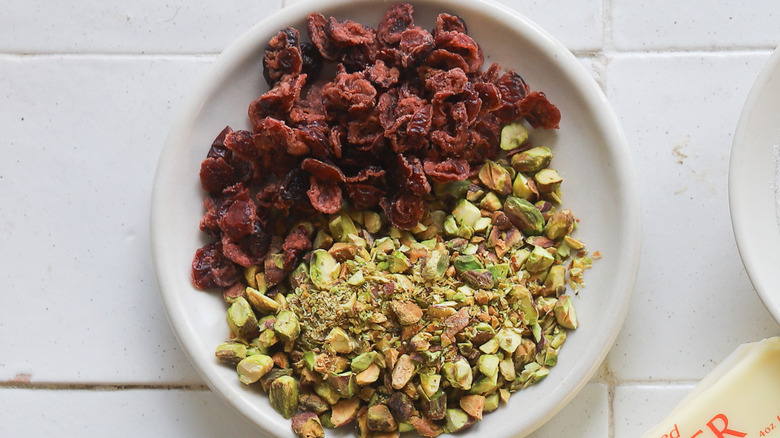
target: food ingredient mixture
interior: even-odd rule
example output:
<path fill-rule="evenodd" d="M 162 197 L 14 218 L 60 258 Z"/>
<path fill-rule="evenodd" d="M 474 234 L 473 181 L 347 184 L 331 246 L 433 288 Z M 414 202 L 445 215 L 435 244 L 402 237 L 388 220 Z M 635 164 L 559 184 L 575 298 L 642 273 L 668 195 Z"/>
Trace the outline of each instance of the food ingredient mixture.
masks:
<path fill-rule="evenodd" d="M 463 430 L 509 399 L 511 393 L 543 379 L 555 363 L 568 332 L 578 326 L 568 289 L 577 291 L 592 260 L 583 243 L 572 236 L 578 221 L 570 210 L 561 207 L 561 175 L 551 167 L 553 150 L 529 142 L 529 129 L 557 129 L 561 114 L 542 92 L 532 91 L 519 75 L 494 64 L 482 71 L 483 54 L 460 17 L 441 13 L 432 32 L 415 25 L 411 4 L 391 5 L 376 29 L 312 12 L 307 19 L 308 42 L 301 40 L 298 29 L 285 28 L 270 40 L 263 56 L 264 75 L 270 89 L 249 105 L 252 130 L 224 129 L 214 141 L 200 171 L 206 212 L 199 227 L 213 239 L 197 251 L 192 266 L 193 283 L 201 289 L 223 289 L 231 337 L 216 349 L 217 359 L 236 368 L 240 382 L 262 387 L 274 409 L 291 422 L 298 436 L 323 436 L 325 428 L 356 425 L 359 436 L 392 436 L 410 429 L 425 437 Z M 327 64 L 336 66 L 334 77 L 320 79 Z"/>

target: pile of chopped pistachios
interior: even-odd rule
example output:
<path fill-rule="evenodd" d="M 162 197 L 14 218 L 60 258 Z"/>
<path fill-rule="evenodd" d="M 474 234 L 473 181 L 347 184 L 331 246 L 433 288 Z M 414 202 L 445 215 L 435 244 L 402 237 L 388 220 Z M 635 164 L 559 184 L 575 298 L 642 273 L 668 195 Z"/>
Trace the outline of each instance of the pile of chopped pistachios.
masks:
<path fill-rule="evenodd" d="M 570 330 L 579 326 L 568 290 L 575 292 L 583 285 L 583 272 L 599 254 L 589 255 L 583 243 L 572 236 L 578 222 L 572 211 L 561 207 L 561 176 L 549 166 L 554 154 L 548 147 L 527 147 L 528 132 L 521 123 L 503 127 L 501 148 L 509 152 L 505 158 L 486 162 L 473 179 L 436 185 L 422 221 L 411 232 L 392 228 L 380 212 L 348 210 L 302 223 L 313 242 L 313 249 L 284 281 L 271 288 L 261 265 L 245 269 L 247 288 L 240 294 L 226 297 L 231 304 L 226 314 L 232 338 L 217 348 L 216 355 L 221 361 L 236 367 L 241 383 L 260 386 L 269 396 L 271 406 L 285 418 L 292 419 L 292 428 L 301 437 L 323 437 L 324 429 L 356 424 L 359 437 L 394 436 L 410 430 L 427 437 L 463 430 L 508 401 L 512 393 L 547 377 Z"/>

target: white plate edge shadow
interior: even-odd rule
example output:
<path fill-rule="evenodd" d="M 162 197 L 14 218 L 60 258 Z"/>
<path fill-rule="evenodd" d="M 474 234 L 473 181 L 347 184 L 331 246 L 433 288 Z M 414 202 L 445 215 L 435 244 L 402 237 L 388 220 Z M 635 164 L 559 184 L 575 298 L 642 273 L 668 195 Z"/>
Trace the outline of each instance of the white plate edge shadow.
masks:
<path fill-rule="evenodd" d="M 780 124 L 770 119 L 780 111 L 780 50 L 775 49 L 769 57 L 759 73 L 748 94 L 737 124 L 730 155 L 728 185 L 729 208 L 734 235 L 742 262 L 757 294 L 773 317 L 780 322 L 780 233 L 778 226 L 778 208 L 776 194 L 778 149 L 780 145 Z"/>

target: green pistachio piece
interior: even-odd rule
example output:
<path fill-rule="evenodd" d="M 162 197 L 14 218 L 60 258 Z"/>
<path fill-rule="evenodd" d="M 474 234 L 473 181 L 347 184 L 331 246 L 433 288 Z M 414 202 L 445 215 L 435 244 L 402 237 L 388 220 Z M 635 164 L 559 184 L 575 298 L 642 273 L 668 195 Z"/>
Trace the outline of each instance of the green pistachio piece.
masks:
<path fill-rule="evenodd" d="M 433 188 L 436 198 L 446 203 L 454 202 L 465 197 L 471 183 L 465 180 L 463 181 L 457 181 L 441 184 L 435 184 Z"/>
<path fill-rule="evenodd" d="M 460 226 L 467 226 L 473 228 L 477 220 L 481 217 L 481 210 L 469 201 L 465 199 L 461 199 L 456 205 L 452 212 L 452 215 Z M 446 230 L 446 223 L 445 228 Z"/>
<path fill-rule="evenodd" d="M 294 289 L 307 282 L 308 280 L 308 274 L 309 270 L 307 265 L 305 262 L 301 262 L 289 275 L 289 280 L 292 287 Z"/>
<path fill-rule="evenodd" d="M 485 192 L 483 188 L 477 184 L 470 184 L 465 195 L 465 199 L 473 203 L 477 202 L 481 199 Z"/>
<path fill-rule="evenodd" d="M 389 432 L 396 431 L 398 428 L 397 424 L 391 413 L 389 408 L 385 404 L 378 403 L 369 407 L 367 413 L 367 425 L 369 430 L 379 432 Z"/>
<path fill-rule="evenodd" d="M 331 385 L 324 381 L 314 383 L 314 392 L 329 404 L 334 405 L 339 401 L 340 397 L 339 393 L 334 389 Z"/>
<path fill-rule="evenodd" d="M 552 152 L 549 148 L 542 146 L 538 146 L 513 155 L 511 159 L 511 166 L 518 172 L 536 172 L 548 166 L 551 161 L 553 156 Z"/>
<path fill-rule="evenodd" d="M 513 150 L 519 147 L 527 141 L 529 133 L 527 128 L 520 122 L 514 122 L 503 127 L 501 131 L 500 140 L 500 148 L 506 151 Z"/>
<path fill-rule="evenodd" d="M 466 271 L 473 270 L 484 269 L 484 266 L 478 258 L 473 255 L 461 255 L 454 258 L 453 263 L 457 273 L 461 274 Z"/>
<path fill-rule="evenodd" d="M 237 365 L 237 371 L 239 380 L 246 385 L 256 382 L 273 368 L 274 364 L 273 359 L 269 356 L 262 354 L 255 354 L 240 361 Z"/>
<path fill-rule="evenodd" d="M 366 230 L 370 233 L 374 234 L 378 232 L 381 228 L 382 224 L 381 220 L 381 216 L 377 213 L 373 211 L 363 211 L 363 223 Z"/>
<path fill-rule="evenodd" d="M 392 273 L 403 273 L 410 269 L 412 265 L 407 256 L 399 250 L 396 250 L 388 256 L 387 260 L 388 266 L 388 270 Z"/>
<path fill-rule="evenodd" d="M 477 363 L 478 368 L 481 373 L 487 376 L 494 377 L 498 374 L 500 360 L 498 356 L 493 354 L 485 354 L 479 356 Z"/>
<path fill-rule="evenodd" d="M 482 344 L 479 348 L 479 350 L 486 354 L 491 354 L 496 353 L 499 349 L 499 341 L 495 337 Z"/>
<path fill-rule="evenodd" d="M 359 355 L 352 359 L 350 365 L 351 370 L 355 373 L 359 373 L 367 369 L 370 365 L 374 363 L 374 358 L 375 354 L 372 352 L 367 352 Z"/>
<path fill-rule="evenodd" d="M 534 246 L 534 248 L 531 252 L 525 263 L 525 268 L 528 272 L 535 273 L 541 272 L 549 268 L 555 261 L 554 256 L 544 248 L 540 246 Z"/>
<path fill-rule="evenodd" d="M 469 391 L 470 394 L 477 394 L 486 395 L 496 390 L 498 386 L 498 374 L 497 371 L 495 375 L 491 376 L 484 375 L 478 379 L 472 386 Z"/>
<path fill-rule="evenodd" d="M 565 277 L 566 267 L 563 265 L 557 265 L 550 267 L 548 274 L 544 282 L 544 288 L 549 294 L 557 296 L 562 294 L 565 290 Z"/>
<path fill-rule="evenodd" d="M 522 341 L 522 337 L 516 330 L 512 328 L 504 327 L 498 331 L 495 337 L 499 344 L 499 348 L 504 351 L 511 354 L 515 351 Z"/>
<path fill-rule="evenodd" d="M 353 234 L 357 236 L 358 232 L 353 220 L 346 212 L 342 212 L 333 219 L 329 224 L 329 230 L 335 241 L 348 242 L 348 235 Z"/>
<path fill-rule="evenodd" d="M 554 306 L 554 312 L 556 320 L 560 326 L 570 329 L 576 329 L 578 326 L 576 315 L 571 299 L 568 295 L 561 295 Z"/>
<path fill-rule="evenodd" d="M 441 380 L 441 375 L 431 372 L 428 372 L 419 374 L 421 387 L 426 396 L 430 398 L 439 391 Z"/>
<path fill-rule="evenodd" d="M 443 244 L 439 244 L 434 250 L 428 252 L 428 255 L 425 261 L 420 274 L 425 281 L 439 280 L 443 278 L 449 265 L 449 252 Z"/>
<path fill-rule="evenodd" d="M 313 412 L 302 412 L 293 416 L 291 420 L 291 427 L 293 431 L 298 437 L 305 438 L 324 438 L 324 431 L 323 426 L 317 414 Z"/>
<path fill-rule="evenodd" d="M 259 332 L 257 319 L 248 301 L 242 297 L 238 297 L 232 305 L 228 308 L 226 317 L 231 332 L 235 337 L 247 340 L 255 338 Z"/>
<path fill-rule="evenodd" d="M 500 210 L 503 206 L 501 200 L 495 192 L 489 192 L 480 202 L 479 206 L 483 209 L 493 212 Z"/>
<path fill-rule="evenodd" d="M 332 374 L 328 376 L 327 381 L 330 386 L 343 398 L 348 399 L 354 397 L 358 390 L 358 388 L 355 373 L 348 372 L 337 374 Z"/>
<path fill-rule="evenodd" d="M 518 172 L 514 180 L 512 188 L 512 194 L 516 197 L 528 200 L 530 200 L 538 195 L 538 191 L 536 188 L 534 183 L 530 182 L 528 178 L 525 174 Z M 533 186 L 530 184 L 534 184 Z"/>
<path fill-rule="evenodd" d="M 551 215 L 544 229 L 544 233 L 546 237 L 552 240 L 558 240 L 563 238 L 573 231 L 576 219 L 570 209 L 563 209 L 555 212 Z"/>
<path fill-rule="evenodd" d="M 511 222 L 524 234 L 533 236 L 542 234 L 545 226 L 545 221 L 540 210 L 528 201 L 524 199 L 510 196 L 505 202 L 503 211 Z"/>
<path fill-rule="evenodd" d="M 286 419 L 290 419 L 296 412 L 298 407 L 298 398 L 299 394 L 297 381 L 292 376 L 282 376 L 272 382 L 269 389 L 269 400 L 272 407 L 281 415 Z"/>
<path fill-rule="evenodd" d="M 247 347 L 244 343 L 228 341 L 219 345 L 216 349 L 215 354 L 218 360 L 223 363 L 236 366 L 239 362 L 247 357 Z"/>
<path fill-rule="evenodd" d="M 563 180 L 556 170 L 547 168 L 539 170 L 534 176 L 534 180 L 540 192 L 549 193 L 556 191 L 560 186 Z"/>
<path fill-rule="evenodd" d="M 485 403 L 483 410 L 483 412 L 488 412 L 486 413 L 492 412 L 498 409 L 499 405 L 499 394 L 496 392 L 486 396 Z"/>
<path fill-rule="evenodd" d="M 315 236 L 314 241 L 313 239 L 312 245 L 313 249 L 324 249 L 326 250 L 330 248 L 334 241 L 333 237 L 324 230 L 320 229 Z"/>
<path fill-rule="evenodd" d="M 469 363 L 464 357 L 461 357 L 453 362 L 445 362 L 442 368 L 444 376 L 453 387 L 467 390 L 471 388 L 473 377 Z"/>
<path fill-rule="evenodd" d="M 514 361 L 513 360 L 512 355 L 508 355 L 499 362 L 499 371 L 501 376 L 507 381 L 512 381 L 516 378 Z"/>
<path fill-rule="evenodd" d="M 300 323 L 295 313 L 288 310 L 282 310 L 277 316 L 274 325 L 274 330 L 283 342 L 290 342 L 296 339 L 300 333 Z"/>
<path fill-rule="evenodd" d="M 326 342 L 335 353 L 348 354 L 352 352 L 357 346 L 357 342 L 343 329 L 339 327 L 334 327 L 329 333 L 326 338 Z"/>
<path fill-rule="evenodd" d="M 439 420 L 444 419 L 446 413 L 447 403 L 447 396 L 443 389 L 440 389 L 433 395 L 429 397 L 425 395 L 421 397 L 418 401 L 420 411 L 428 418 L 432 420 Z"/>
<path fill-rule="evenodd" d="M 446 423 L 445 428 L 448 433 L 454 433 L 459 431 L 467 427 L 470 423 L 468 415 L 466 412 L 459 408 L 450 408 L 446 410 L 445 419 Z"/>
<path fill-rule="evenodd" d="M 321 289 L 327 289 L 336 282 L 340 269 L 340 265 L 333 256 L 323 249 L 319 249 L 312 252 L 310 261 L 309 276 L 313 284 Z"/>
<path fill-rule="evenodd" d="M 493 275 L 491 271 L 487 269 L 477 269 L 475 270 L 468 270 L 461 273 L 461 278 L 470 286 L 477 289 L 492 289 L 495 283 Z"/>
<path fill-rule="evenodd" d="M 509 293 L 512 299 L 516 304 L 517 310 L 521 310 L 521 320 L 526 325 L 530 325 L 535 324 L 538 320 L 538 311 L 535 306 L 533 298 L 529 290 L 525 287 L 521 285 L 513 285 Z"/>
<path fill-rule="evenodd" d="M 495 281 L 502 281 L 506 280 L 510 270 L 509 264 L 504 263 L 488 266 L 487 268 L 491 273 Z"/>
<path fill-rule="evenodd" d="M 487 160 L 478 173 L 479 180 L 489 189 L 503 195 L 509 194 L 512 190 L 512 182 L 510 173 L 502 166 L 490 160 Z"/>
<path fill-rule="evenodd" d="M 248 286 L 253 288 L 257 288 L 256 274 L 261 273 L 262 266 L 256 265 L 252 265 L 244 269 L 244 277 Z"/>
<path fill-rule="evenodd" d="M 457 222 L 453 216 L 448 216 L 445 220 L 443 225 L 443 229 L 447 236 L 453 236 L 457 235 L 458 231 L 458 227 Z"/>

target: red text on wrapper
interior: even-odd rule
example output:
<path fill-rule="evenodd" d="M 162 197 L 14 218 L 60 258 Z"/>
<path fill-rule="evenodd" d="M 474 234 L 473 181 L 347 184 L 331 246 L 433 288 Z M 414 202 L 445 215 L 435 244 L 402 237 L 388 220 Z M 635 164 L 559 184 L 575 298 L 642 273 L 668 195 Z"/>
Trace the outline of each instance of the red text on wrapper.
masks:
<path fill-rule="evenodd" d="M 744 437 L 748 434 L 746 433 L 729 428 L 728 423 L 728 417 L 724 414 L 716 414 L 711 420 L 706 423 L 707 428 L 700 429 L 690 436 L 690 438 L 713 438 Z M 659 437 L 660 438 L 681 438 L 679 428 L 676 423 L 671 431 Z"/>

